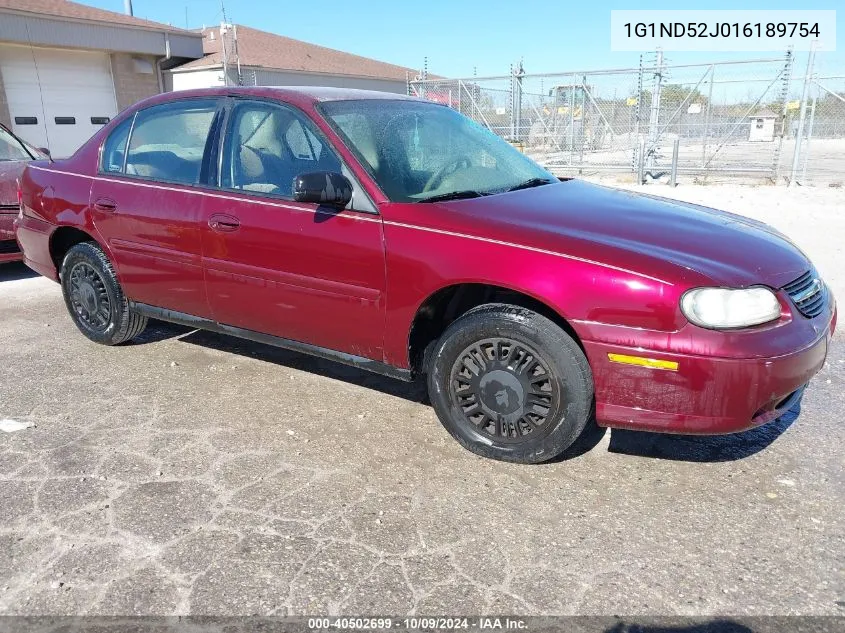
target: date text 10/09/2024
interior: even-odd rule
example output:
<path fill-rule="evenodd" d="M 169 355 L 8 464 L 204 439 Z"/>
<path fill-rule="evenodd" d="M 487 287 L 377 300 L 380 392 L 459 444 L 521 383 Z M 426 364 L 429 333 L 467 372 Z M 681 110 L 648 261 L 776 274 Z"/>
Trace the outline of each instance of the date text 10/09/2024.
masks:
<path fill-rule="evenodd" d="M 480 617 L 476 618 L 460 617 L 403 617 L 399 618 L 383 617 L 326 617 L 308 618 L 307 627 L 312 630 L 387 630 L 391 629 L 408 630 L 523 630 L 527 629 L 527 623 L 524 619 L 507 617 Z"/>
<path fill-rule="evenodd" d="M 789 38 L 797 37 L 807 38 L 820 36 L 820 28 L 818 23 L 802 22 L 735 23 L 723 22 L 718 23 L 696 22 L 658 22 L 642 22 L 634 23 L 628 22 L 623 25 L 626 31 L 626 37 L 710 38 L 746 37 Z"/>

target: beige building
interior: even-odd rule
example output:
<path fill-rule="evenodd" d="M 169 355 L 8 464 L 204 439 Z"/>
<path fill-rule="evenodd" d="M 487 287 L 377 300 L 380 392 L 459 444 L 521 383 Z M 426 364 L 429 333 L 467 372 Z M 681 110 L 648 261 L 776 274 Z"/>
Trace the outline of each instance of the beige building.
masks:
<path fill-rule="evenodd" d="M 26 141 L 38 147 L 46 147 L 57 157 L 69 155 L 122 109 L 141 99 L 162 92 L 164 85 L 162 73 L 171 67 L 203 56 L 202 34 L 64 0 L 0 0 L 0 120 Z"/>
<path fill-rule="evenodd" d="M 121 110 L 139 100 L 164 91 L 228 85 L 316 85 L 359 88 L 406 93 L 408 77 L 416 76 L 415 70 L 292 39 L 240 25 L 193 30 L 186 30 L 65 0 L 0 0 L 0 121 L 33 146 L 48 148 L 54 157 L 67 157 Z"/>
<path fill-rule="evenodd" d="M 202 58 L 188 62 L 165 73 L 166 88 L 174 90 L 228 85 L 295 85 L 345 87 L 386 91 L 405 94 L 407 90 L 407 79 L 415 77 L 419 71 L 278 35 L 241 25 L 229 25 L 203 29 L 197 33 L 202 36 L 204 54 Z"/>

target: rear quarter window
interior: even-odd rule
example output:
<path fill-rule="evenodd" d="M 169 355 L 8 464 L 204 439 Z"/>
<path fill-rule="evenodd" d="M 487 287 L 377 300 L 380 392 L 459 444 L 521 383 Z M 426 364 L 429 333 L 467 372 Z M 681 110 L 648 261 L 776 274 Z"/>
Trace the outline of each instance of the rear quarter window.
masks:
<path fill-rule="evenodd" d="M 113 173 L 122 173 L 124 164 L 125 152 L 129 133 L 134 117 L 129 117 L 117 126 L 111 133 L 104 144 L 101 159 L 101 163 L 100 168 L 102 172 Z"/>

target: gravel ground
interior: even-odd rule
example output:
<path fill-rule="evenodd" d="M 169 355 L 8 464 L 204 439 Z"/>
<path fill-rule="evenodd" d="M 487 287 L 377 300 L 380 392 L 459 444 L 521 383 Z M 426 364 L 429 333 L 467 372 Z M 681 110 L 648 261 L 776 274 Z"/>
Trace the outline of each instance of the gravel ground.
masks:
<path fill-rule="evenodd" d="M 458 446 L 438 423 L 420 388 L 264 346 L 166 325 L 153 326 L 138 343 L 112 349 L 91 344 L 76 331 L 66 314 L 58 286 L 11 264 L 0 271 L 0 417 L 35 423 L 36 427 L 0 436 L 0 614 L 201 614 L 414 613 L 755 615 L 760 614 L 845 615 L 843 483 L 845 339 L 835 336 L 827 364 L 806 393 L 801 408 L 760 429 L 734 436 L 695 438 L 595 429 L 584 441 L 581 455 L 535 468 L 481 460 Z M 845 297 L 841 240 L 845 233 L 842 190 L 687 186 L 673 190 L 655 184 L 644 190 L 730 209 L 769 221 L 790 235 L 811 255 L 839 297 Z"/>

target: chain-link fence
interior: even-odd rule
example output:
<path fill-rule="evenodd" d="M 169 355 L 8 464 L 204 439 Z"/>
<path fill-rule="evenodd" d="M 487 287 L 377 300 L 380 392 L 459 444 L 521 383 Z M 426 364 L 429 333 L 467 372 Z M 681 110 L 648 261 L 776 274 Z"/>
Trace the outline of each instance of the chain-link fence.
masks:
<path fill-rule="evenodd" d="M 555 173 L 631 172 L 641 181 L 657 178 L 670 178 L 672 173 L 691 174 L 698 178 L 740 176 L 777 181 L 783 179 L 833 183 L 845 178 L 845 76 L 797 77 L 792 53 L 774 58 L 691 65 L 669 65 L 660 52 L 643 57 L 638 68 L 600 71 L 528 74 L 517 68 L 503 76 L 456 79 L 417 79 L 409 82 L 408 93 L 448 105 L 500 135 Z"/>
<path fill-rule="evenodd" d="M 806 100 L 805 129 L 799 153 L 801 169 L 798 179 L 803 182 L 822 184 L 845 184 L 845 75 L 812 77 Z"/>

